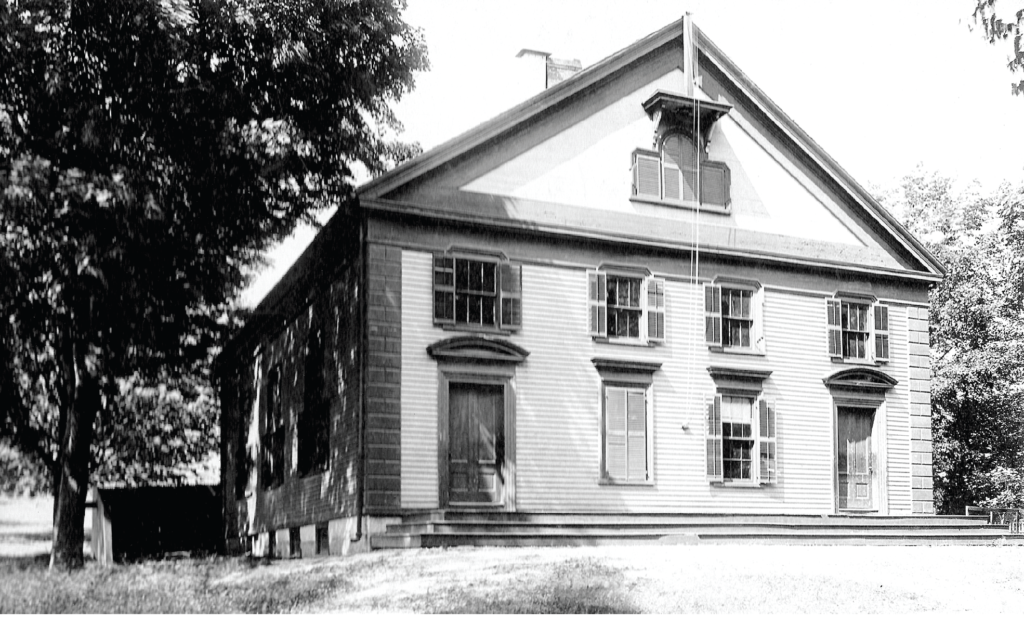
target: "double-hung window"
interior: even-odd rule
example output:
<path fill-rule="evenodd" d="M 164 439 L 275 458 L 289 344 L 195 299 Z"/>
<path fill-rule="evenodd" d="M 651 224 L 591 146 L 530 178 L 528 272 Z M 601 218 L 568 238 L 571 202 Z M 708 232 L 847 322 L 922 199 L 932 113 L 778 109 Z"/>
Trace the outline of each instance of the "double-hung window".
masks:
<path fill-rule="evenodd" d="M 756 283 L 733 283 L 724 282 L 705 285 L 705 334 L 706 344 L 710 347 L 733 351 L 763 352 L 764 339 L 762 328 L 763 289 Z"/>
<path fill-rule="evenodd" d="M 707 408 L 706 437 L 706 470 L 709 481 L 716 482 L 759 485 L 775 483 L 777 478 L 776 409 L 772 402 L 747 396 L 720 395 L 715 396 Z"/>
<path fill-rule="evenodd" d="M 588 312 L 589 332 L 591 336 L 625 342 L 656 343 L 665 341 L 665 283 L 663 279 L 630 272 L 588 271 Z"/>
<path fill-rule="evenodd" d="M 280 365 L 275 365 L 270 369 L 266 386 L 266 406 L 264 428 L 264 433 L 261 439 L 261 484 L 264 489 L 274 488 L 284 482 L 285 442 L 285 431 L 284 412 L 281 401 L 281 370 Z"/>
<path fill-rule="evenodd" d="M 444 326 L 468 329 L 488 329 L 519 330 L 522 321 L 521 292 L 521 266 L 502 261 L 494 257 L 441 253 L 434 255 L 433 268 L 433 321 Z"/>
<path fill-rule="evenodd" d="M 826 301 L 827 313 L 828 341 L 829 354 L 832 358 L 841 360 L 886 362 L 890 359 L 889 320 L 889 310 L 887 305 L 874 303 L 869 298 L 838 297 Z"/>

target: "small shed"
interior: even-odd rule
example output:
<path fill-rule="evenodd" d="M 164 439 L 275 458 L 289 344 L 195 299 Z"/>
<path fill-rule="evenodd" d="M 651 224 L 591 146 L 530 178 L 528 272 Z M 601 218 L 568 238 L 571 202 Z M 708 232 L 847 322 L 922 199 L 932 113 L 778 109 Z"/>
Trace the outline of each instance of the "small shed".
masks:
<path fill-rule="evenodd" d="M 90 496 L 93 508 L 92 545 L 96 560 L 102 564 L 172 556 L 218 553 L 221 537 L 222 516 L 220 487 L 216 486 L 182 486 L 122 488 L 92 488 Z"/>

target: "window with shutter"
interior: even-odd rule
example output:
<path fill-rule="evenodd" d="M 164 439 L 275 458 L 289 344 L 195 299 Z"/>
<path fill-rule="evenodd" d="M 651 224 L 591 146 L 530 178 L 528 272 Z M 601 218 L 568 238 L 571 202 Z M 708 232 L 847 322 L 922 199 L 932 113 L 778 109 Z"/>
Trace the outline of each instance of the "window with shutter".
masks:
<path fill-rule="evenodd" d="M 439 325 L 462 329 L 485 329 L 490 328 L 516 331 L 522 327 L 522 266 L 487 258 L 456 254 L 435 253 L 433 265 L 433 321 Z"/>
<path fill-rule="evenodd" d="M 887 362 L 890 356 L 889 309 L 887 305 L 872 303 L 870 295 L 851 295 L 849 299 L 837 296 L 826 301 L 827 312 L 828 350 L 829 356 L 837 360 Z"/>
<path fill-rule="evenodd" d="M 608 481 L 616 483 L 645 483 L 651 481 L 648 432 L 649 422 L 649 413 L 647 395 L 649 388 L 626 386 L 604 385 L 604 445 L 603 478 Z"/>
<path fill-rule="evenodd" d="M 772 484 L 777 482 L 776 408 L 772 402 L 762 399 L 756 401 L 750 396 L 738 396 L 718 394 L 707 406 L 706 440 L 707 477 L 710 482 L 758 484 Z"/>
<path fill-rule="evenodd" d="M 707 160 L 704 139 L 695 139 L 687 133 L 674 131 L 663 136 L 660 145 L 660 150 L 656 152 L 640 149 L 635 150 L 632 155 L 632 193 L 639 198 L 658 199 L 691 206 L 707 206 L 721 209 L 727 208 L 731 201 L 730 192 L 731 179 L 729 167 L 723 162 Z"/>
<path fill-rule="evenodd" d="M 588 286 L 588 332 L 592 337 L 605 338 L 618 342 L 641 343 L 660 343 L 666 341 L 666 290 L 664 278 L 644 277 L 635 273 L 614 273 L 597 270 L 587 270 Z"/>
<path fill-rule="evenodd" d="M 705 343 L 714 350 L 722 350 L 736 352 L 764 353 L 765 347 L 763 317 L 764 292 L 759 283 L 750 279 L 716 277 L 714 283 L 705 285 L 704 291 L 705 325 Z"/>

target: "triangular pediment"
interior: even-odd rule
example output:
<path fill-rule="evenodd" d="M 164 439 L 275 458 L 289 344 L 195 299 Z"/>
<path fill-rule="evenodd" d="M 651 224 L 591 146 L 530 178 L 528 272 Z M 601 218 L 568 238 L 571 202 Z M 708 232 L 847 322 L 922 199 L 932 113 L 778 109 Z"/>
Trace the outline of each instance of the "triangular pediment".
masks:
<path fill-rule="evenodd" d="M 420 157 L 360 189 L 360 198 L 365 206 L 513 223 L 535 230 L 626 236 L 632 240 L 689 247 L 700 245 L 719 253 L 757 254 L 904 273 L 932 279 L 943 273 L 939 263 L 740 72 L 718 48 L 698 31 L 700 84 L 684 97 L 690 78 L 682 62 L 682 29 L 676 24 L 652 35 L 489 122 Z M 666 201 L 638 195 L 634 168 L 638 152 L 657 154 L 663 136 L 657 109 L 658 96 L 669 107 L 683 108 L 705 102 L 715 115 L 690 114 L 695 123 L 714 123 L 697 131 L 707 160 L 719 164 L 728 177 L 728 200 L 720 205 Z"/>

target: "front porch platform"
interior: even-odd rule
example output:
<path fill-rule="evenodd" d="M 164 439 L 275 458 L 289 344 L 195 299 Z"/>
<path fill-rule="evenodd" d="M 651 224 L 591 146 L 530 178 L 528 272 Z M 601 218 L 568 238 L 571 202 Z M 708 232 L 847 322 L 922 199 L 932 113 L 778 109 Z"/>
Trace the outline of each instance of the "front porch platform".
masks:
<path fill-rule="evenodd" d="M 613 514 L 527 513 L 455 511 L 432 511 L 407 515 L 401 523 L 389 525 L 385 533 L 371 536 L 372 548 L 414 548 L 470 545 L 479 546 L 573 546 L 634 543 L 655 544 L 748 542 L 753 543 L 823 544 L 985 544 L 1008 543 L 1024 545 L 1024 535 L 1010 533 L 1006 525 L 989 524 L 986 517 L 950 516 L 803 515 L 719 514 Z"/>

